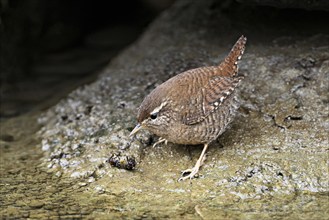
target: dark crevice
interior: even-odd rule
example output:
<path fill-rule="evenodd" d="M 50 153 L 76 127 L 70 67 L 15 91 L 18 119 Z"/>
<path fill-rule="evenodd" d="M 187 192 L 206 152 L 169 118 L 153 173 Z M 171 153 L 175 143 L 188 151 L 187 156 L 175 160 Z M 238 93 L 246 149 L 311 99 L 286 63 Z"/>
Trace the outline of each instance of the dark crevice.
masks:
<path fill-rule="evenodd" d="M 297 120 L 301 120 L 304 118 L 301 116 L 289 116 L 291 115 L 287 116 L 284 120 L 284 121 Z"/>

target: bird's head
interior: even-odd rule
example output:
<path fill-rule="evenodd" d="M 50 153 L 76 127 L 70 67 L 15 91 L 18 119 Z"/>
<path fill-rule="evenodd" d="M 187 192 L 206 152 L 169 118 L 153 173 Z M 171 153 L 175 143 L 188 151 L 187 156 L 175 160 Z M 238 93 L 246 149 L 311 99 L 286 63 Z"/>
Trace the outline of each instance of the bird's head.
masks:
<path fill-rule="evenodd" d="M 138 123 L 129 135 L 131 136 L 135 134 L 142 129 L 146 129 L 155 134 L 159 136 L 165 136 L 168 132 L 168 127 L 170 123 L 171 119 L 170 108 L 170 101 L 164 98 L 164 94 L 166 94 L 160 86 L 154 90 L 147 96 L 146 96 L 141 105 L 138 111 L 137 116 Z"/>

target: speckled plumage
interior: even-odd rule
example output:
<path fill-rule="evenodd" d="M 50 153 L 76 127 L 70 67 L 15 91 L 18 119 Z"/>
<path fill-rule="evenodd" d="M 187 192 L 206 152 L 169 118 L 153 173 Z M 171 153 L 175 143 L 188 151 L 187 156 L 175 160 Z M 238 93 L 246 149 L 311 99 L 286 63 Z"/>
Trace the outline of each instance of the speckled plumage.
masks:
<path fill-rule="evenodd" d="M 237 62 L 241 57 L 245 48 L 246 38 L 241 36 L 223 62 L 217 66 L 203 67 L 186 71 L 171 78 L 157 87 L 147 96 L 146 96 L 139 109 L 137 118 L 140 125 L 138 129 L 142 128 L 147 129 L 164 139 L 171 142 L 179 144 L 204 144 L 206 146 L 224 132 L 226 127 L 232 120 L 239 105 L 237 98 L 235 96 L 235 90 L 242 78 L 237 76 L 238 69 Z M 136 133 L 136 129 L 131 133 Z"/>

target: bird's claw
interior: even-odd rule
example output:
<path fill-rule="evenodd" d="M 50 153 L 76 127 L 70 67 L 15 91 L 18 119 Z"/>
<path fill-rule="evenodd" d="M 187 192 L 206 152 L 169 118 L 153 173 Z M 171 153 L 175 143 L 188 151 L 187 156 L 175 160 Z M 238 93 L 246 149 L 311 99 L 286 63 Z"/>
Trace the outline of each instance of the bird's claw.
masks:
<path fill-rule="evenodd" d="M 159 138 L 159 140 L 155 143 L 154 143 L 152 147 L 155 148 L 155 146 L 161 144 L 159 143 L 165 142 L 165 144 L 166 146 L 168 142 L 169 141 L 163 138 Z"/>
<path fill-rule="evenodd" d="M 185 171 L 182 171 L 181 177 L 177 180 L 179 181 L 183 181 L 187 179 L 199 178 L 197 177 L 199 177 L 198 170 L 199 172 L 199 168 L 197 167 L 192 167 L 194 168 L 183 170 Z"/>

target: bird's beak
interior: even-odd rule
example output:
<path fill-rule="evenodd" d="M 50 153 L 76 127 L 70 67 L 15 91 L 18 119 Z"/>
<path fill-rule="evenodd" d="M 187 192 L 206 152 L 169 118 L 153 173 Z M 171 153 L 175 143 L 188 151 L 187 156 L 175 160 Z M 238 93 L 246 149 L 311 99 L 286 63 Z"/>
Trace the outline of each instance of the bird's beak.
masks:
<path fill-rule="evenodd" d="M 142 129 L 142 128 L 141 124 L 137 124 L 136 126 L 131 132 L 129 136 L 131 137 L 141 129 Z"/>

